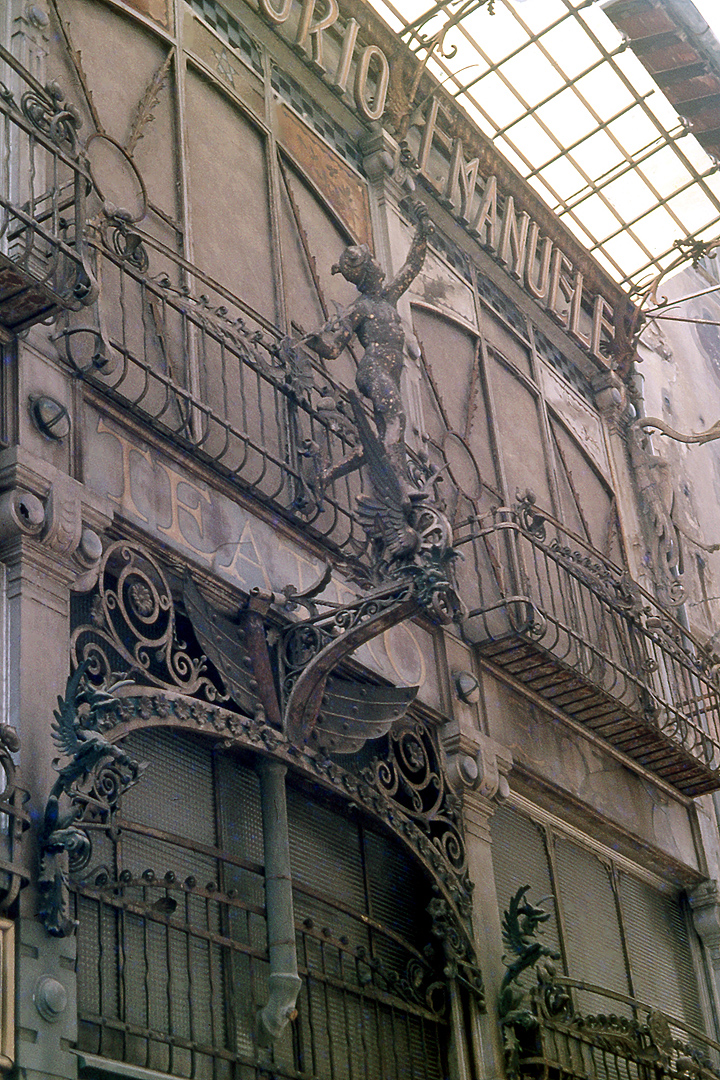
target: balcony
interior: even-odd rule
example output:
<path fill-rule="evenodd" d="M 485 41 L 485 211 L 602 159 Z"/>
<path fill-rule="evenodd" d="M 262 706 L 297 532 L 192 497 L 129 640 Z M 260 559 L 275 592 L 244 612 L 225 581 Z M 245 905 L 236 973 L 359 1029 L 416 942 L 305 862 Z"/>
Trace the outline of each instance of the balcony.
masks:
<path fill-rule="evenodd" d="M 63 310 L 77 308 L 94 299 L 94 283 L 82 242 L 86 195 L 93 185 L 76 138 L 79 117 L 55 83 L 42 86 L 1 46 L 0 61 L 11 74 L 11 79 L 0 69 L 10 86 L 0 83 L 0 238 L 0 329 L 9 335 L 20 332 L 38 321 L 50 319 Z"/>
<path fill-rule="evenodd" d="M 467 524 L 455 544 L 465 557 L 459 571 L 462 594 L 469 608 L 464 631 L 485 659 L 687 796 L 696 796 L 720 788 L 720 685 L 716 669 L 717 659 L 694 640 L 684 626 L 626 574 L 550 519 L 542 518 L 527 506 L 519 511 L 499 509 L 490 521 Z"/>
<path fill-rule="evenodd" d="M 530 991 L 530 1006 L 524 1024 L 505 1022 L 505 1039 L 508 1052 L 508 1072 L 511 1077 L 576 1080 L 655 1080 L 659 1075 L 671 1080 L 717 1080 L 720 1045 L 684 1023 L 630 997 L 572 979 L 558 978 L 551 983 L 541 983 Z M 572 1004 L 573 997 L 592 1001 L 593 1015 L 577 1011 Z"/>

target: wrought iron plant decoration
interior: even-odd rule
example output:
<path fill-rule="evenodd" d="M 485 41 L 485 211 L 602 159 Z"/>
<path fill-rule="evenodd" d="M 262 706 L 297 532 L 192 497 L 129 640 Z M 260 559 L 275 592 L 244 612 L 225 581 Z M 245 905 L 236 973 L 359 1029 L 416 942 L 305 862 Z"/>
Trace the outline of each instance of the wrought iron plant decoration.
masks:
<path fill-rule="evenodd" d="M 516 892 L 503 916 L 503 938 L 507 951 L 503 959 L 507 969 L 499 990 L 498 1011 L 504 1038 L 507 1074 L 513 1080 L 522 1076 L 555 1075 L 578 1075 L 578 1062 L 582 1062 L 583 1075 L 664 1076 L 675 1079 L 692 1077 L 715 1080 L 719 1073 L 703 1050 L 712 1044 L 702 1036 L 687 1042 L 687 1029 L 681 1024 L 673 1031 L 674 1022 L 662 1012 L 626 996 L 557 973 L 556 962 L 561 956 L 540 941 L 541 927 L 551 916 L 525 899 L 531 886 L 525 885 Z M 630 1015 L 610 1013 L 584 1014 L 573 1003 L 572 991 L 590 993 L 593 999 L 608 997 L 608 1004 L 628 1008 Z"/>

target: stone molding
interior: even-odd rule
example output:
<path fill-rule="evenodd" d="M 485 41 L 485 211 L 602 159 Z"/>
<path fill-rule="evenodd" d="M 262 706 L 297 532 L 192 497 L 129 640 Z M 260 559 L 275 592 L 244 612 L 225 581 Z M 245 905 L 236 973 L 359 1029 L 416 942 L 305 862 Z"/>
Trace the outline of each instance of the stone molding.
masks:
<path fill-rule="evenodd" d="M 508 798 L 510 791 L 508 777 L 513 764 L 513 758 L 510 750 L 461 719 L 446 724 L 441 730 L 441 740 L 447 759 L 447 777 L 456 794 L 461 795 L 473 792 L 490 801 L 503 802 Z"/>
<path fill-rule="evenodd" d="M 35 541 L 43 553 L 61 564 L 70 581 L 72 590 L 89 591 L 97 578 L 102 550 L 101 536 L 112 522 L 113 511 L 108 500 L 98 496 L 70 476 L 18 446 L 0 453 L 0 558 L 8 558 L 20 539 Z"/>

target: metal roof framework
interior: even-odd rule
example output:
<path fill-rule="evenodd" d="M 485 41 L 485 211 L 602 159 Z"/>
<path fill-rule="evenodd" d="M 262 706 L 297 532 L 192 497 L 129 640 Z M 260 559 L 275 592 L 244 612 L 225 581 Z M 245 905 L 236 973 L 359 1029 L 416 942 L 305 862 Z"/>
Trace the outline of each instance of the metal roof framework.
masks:
<path fill-rule="evenodd" d="M 720 237 L 720 163 L 707 154 L 678 113 L 595 0 L 494 0 L 492 14 L 486 0 L 370 0 L 371 4 L 444 85 L 471 118 L 613 278 L 633 295 L 645 292 L 656 277 L 699 253 L 696 242 L 707 244 Z"/>

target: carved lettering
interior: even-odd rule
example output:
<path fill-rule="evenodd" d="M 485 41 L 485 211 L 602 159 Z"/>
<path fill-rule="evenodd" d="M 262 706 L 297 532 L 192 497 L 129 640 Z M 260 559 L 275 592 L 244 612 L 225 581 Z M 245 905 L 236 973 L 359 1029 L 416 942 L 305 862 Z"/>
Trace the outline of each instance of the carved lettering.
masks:
<path fill-rule="evenodd" d="M 318 68 L 324 72 L 323 32 L 331 27 L 338 20 L 339 12 L 337 0 L 324 0 L 328 10 L 324 18 L 313 21 L 318 0 L 303 0 L 302 8 L 296 36 L 296 45 L 304 50 Z"/>
<path fill-rule="evenodd" d="M 605 367 L 609 366 L 607 358 L 600 351 L 603 329 L 612 341 L 614 334 L 614 309 L 602 295 L 597 295 L 594 302 L 593 323 L 591 341 L 591 352 Z"/>
<path fill-rule="evenodd" d="M 476 189 L 479 164 L 479 159 L 476 158 L 469 162 L 465 160 L 463 152 L 463 144 L 461 139 L 456 139 L 453 144 L 453 151 L 446 189 L 446 197 L 454 203 L 456 190 L 459 188 L 460 201 L 458 213 L 463 223 L 468 223 Z"/>
<path fill-rule="evenodd" d="M 420 148 L 418 154 L 418 163 L 420 171 L 427 176 L 427 170 L 430 152 L 432 147 L 434 134 L 436 128 L 439 109 L 439 102 L 437 98 L 433 98 L 429 106 L 427 115 L 421 138 Z"/>
<path fill-rule="evenodd" d="M 539 227 L 535 222 L 531 222 L 528 237 L 526 264 L 526 278 L 525 282 L 528 292 L 536 299 L 541 301 L 545 298 L 548 289 L 551 258 L 554 244 L 549 237 L 543 237 L 542 253 L 539 260 L 539 271 L 535 280 L 535 267 L 537 259 L 537 250 L 540 233 Z"/>
<path fill-rule="evenodd" d="M 482 201 L 477 215 L 470 227 L 478 236 L 481 243 L 485 243 L 494 250 L 497 246 L 497 182 L 494 175 L 487 179 Z"/>
<path fill-rule="evenodd" d="M 343 37 L 341 53 L 335 74 L 334 85 L 342 91 L 346 91 L 352 59 L 360 25 L 353 17 L 347 21 Z"/>
<path fill-rule="evenodd" d="M 565 309 L 559 310 L 558 305 L 559 295 L 562 294 L 563 299 L 569 303 L 573 294 L 573 288 L 568 274 L 572 273 L 573 265 L 569 258 L 557 247 L 553 252 L 547 306 L 549 311 L 559 317 L 567 328 L 569 320 L 569 311 Z"/>
<path fill-rule="evenodd" d="M 363 117 L 369 121 L 379 120 L 383 116 L 389 82 L 389 64 L 385 55 L 377 45 L 370 45 L 365 47 L 360 55 L 357 65 L 354 89 L 354 96 L 356 107 Z M 373 60 L 377 69 L 377 84 L 373 96 L 368 95 L 368 80 Z"/>
<path fill-rule="evenodd" d="M 260 12 L 271 22 L 276 25 L 280 25 L 288 19 L 293 5 L 293 0 L 283 0 L 279 8 L 274 6 L 272 0 L 260 0 Z"/>
<path fill-rule="evenodd" d="M 580 328 L 580 320 L 582 312 L 583 285 L 584 277 L 582 273 L 577 272 L 575 276 L 570 313 L 569 332 L 579 343 L 587 348 L 590 348 L 591 340 L 589 336 L 583 334 Z"/>
<path fill-rule="evenodd" d="M 499 257 L 508 267 L 512 275 L 520 280 L 523 278 L 525 265 L 528 230 L 530 219 L 529 214 L 522 212 L 518 220 L 514 207 L 514 200 L 512 196 L 507 196 L 499 252 Z"/>

